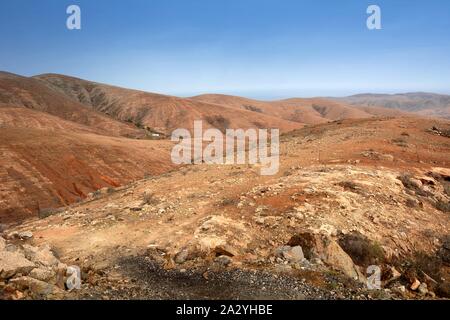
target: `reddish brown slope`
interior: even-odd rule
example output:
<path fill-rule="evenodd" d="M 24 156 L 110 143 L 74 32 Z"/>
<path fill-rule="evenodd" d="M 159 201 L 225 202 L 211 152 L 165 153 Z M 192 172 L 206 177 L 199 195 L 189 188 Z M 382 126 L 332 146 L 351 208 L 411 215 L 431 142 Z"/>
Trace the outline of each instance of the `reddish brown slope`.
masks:
<path fill-rule="evenodd" d="M 60 118 L 66 120 L 90 127 L 106 135 L 138 137 L 145 136 L 143 132 L 130 124 L 122 123 L 105 115 L 88 108 L 82 104 L 68 98 L 59 92 L 52 89 L 45 85 L 40 81 L 36 79 L 24 77 L 8 73 L 0 72 L 0 106 L 16 106 L 43 112 Z"/>
<path fill-rule="evenodd" d="M 308 124 L 314 124 L 325 123 L 329 121 L 345 119 L 368 118 L 375 116 L 400 116 L 409 115 L 405 112 L 384 108 L 360 107 L 347 105 L 347 104 L 326 99 L 318 98 L 305 99 L 297 98 L 275 101 L 261 101 L 233 96 L 214 94 L 207 94 L 194 97 L 192 99 L 209 103 L 219 104 L 241 109 L 247 109 L 293 121 Z"/>
<path fill-rule="evenodd" d="M 22 107 L 1 105 L 0 103 L 0 128 L 8 128 L 39 129 L 53 131 L 63 130 L 67 132 L 78 133 L 91 133 L 102 134 L 103 130 L 94 127 L 90 127 L 75 122 L 64 120 L 56 116 L 51 115 L 44 112 L 34 110 Z"/>
<path fill-rule="evenodd" d="M 139 126 L 147 126 L 156 131 L 168 133 L 177 128 L 192 128 L 194 120 L 204 120 L 205 127 L 232 128 L 250 128 L 254 127 L 273 128 L 279 128 L 283 133 L 302 126 L 297 123 L 268 114 L 263 114 L 249 110 L 238 110 L 230 106 L 207 103 L 191 99 L 186 99 L 111 86 L 60 75 L 48 74 L 34 77 L 51 88 L 60 92 L 76 101 L 120 120 L 132 122 Z"/>
<path fill-rule="evenodd" d="M 103 136 L 86 133 L 75 133 L 83 128 L 72 128 L 74 132 L 69 132 L 67 126 L 62 129 L 43 130 L 32 128 L 0 127 L 0 223 L 18 221 L 37 214 L 40 209 L 60 207 L 83 198 L 90 192 L 105 187 L 114 187 L 148 175 L 160 174 L 170 169 L 172 165 L 169 156 L 170 147 L 169 142 L 141 140 L 133 140 L 124 138 Z"/>
<path fill-rule="evenodd" d="M 90 192 L 108 186 L 118 186 L 143 177 L 149 174 L 159 174 L 173 167 L 169 157 L 170 142 L 126 139 L 118 135 L 144 137 L 143 131 L 130 124 L 122 123 L 87 107 L 42 84 L 39 80 L 27 78 L 5 73 L 0 74 L 0 222 L 15 222 L 37 214 L 42 209 L 59 207 L 83 198 Z"/>

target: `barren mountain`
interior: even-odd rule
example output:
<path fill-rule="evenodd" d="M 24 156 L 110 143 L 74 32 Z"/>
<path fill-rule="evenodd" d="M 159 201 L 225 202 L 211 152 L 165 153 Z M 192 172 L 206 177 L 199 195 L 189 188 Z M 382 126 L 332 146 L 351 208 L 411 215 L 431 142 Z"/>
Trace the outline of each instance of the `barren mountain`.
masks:
<path fill-rule="evenodd" d="M 297 123 L 272 116 L 258 113 L 250 110 L 237 110 L 225 105 L 218 105 L 201 102 L 194 100 L 116 87 L 65 76 L 51 74 L 34 77 L 51 88 L 58 91 L 75 101 L 120 120 L 133 123 L 139 127 L 147 127 L 152 131 L 168 134 L 173 130 L 179 128 L 192 129 L 194 120 L 204 120 L 205 127 L 215 127 L 223 130 L 227 128 L 279 128 L 282 133 L 302 126 Z"/>
<path fill-rule="evenodd" d="M 393 95 L 384 94 L 362 94 L 341 98 L 335 98 L 338 100 L 352 104 L 368 106 L 377 106 L 414 112 L 424 116 L 437 117 L 450 118 L 450 95 L 445 95 L 430 93 L 416 92 L 418 93 L 392 94 Z"/>
<path fill-rule="evenodd" d="M 342 102 L 338 102 L 327 99 L 316 98 L 306 99 L 296 98 L 274 101 L 260 101 L 239 97 L 226 95 L 212 94 L 206 94 L 194 97 L 192 99 L 209 103 L 228 106 L 240 109 L 249 110 L 305 124 L 315 124 L 324 123 L 335 120 L 354 118 L 369 118 L 375 116 L 407 116 L 407 113 L 383 108 L 357 107 L 348 105 Z"/>
<path fill-rule="evenodd" d="M 4 72 L 0 72 L 0 108 L 7 107 L 20 107 L 43 112 L 60 118 L 64 120 L 71 121 L 91 128 L 106 135 L 138 137 L 146 136 L 143 131 L 130 124 L 120 122 L 70 99 L 57 91 L 51 89 L 40 81 L 36 79 L 24 77 Z"/>
<path fill-rule="evenodd" d="M 39 80 L 6 73 L 0 73 L 0 209 L 0 222 L 16 222 L 85 198 L 89 193 L 105 187 L 116 187 L 148 175 L 164 173 L 172 167 L 169 157 L 170 142 L 142 141 L 120 137 L 121 136 L 142 138 L 146 137 L 146 132 L 128 123 L 123 123 L 72 100 L 45 85 Z"/>

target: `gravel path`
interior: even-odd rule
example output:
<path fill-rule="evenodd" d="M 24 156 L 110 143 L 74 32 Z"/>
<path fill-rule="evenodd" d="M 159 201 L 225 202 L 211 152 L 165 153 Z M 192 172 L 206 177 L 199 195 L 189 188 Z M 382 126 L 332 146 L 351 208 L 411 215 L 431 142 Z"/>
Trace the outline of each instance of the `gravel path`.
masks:
<path fill-rule="evenodd" d="M 126 286 L 113 286 L 104 284 L 84 292 L 79 298 L 86 299 L 92 298 L 113 299 L 137 299 L 152 300 L 157 299 L 178 300 L 182 299 L 193 300 L 197 299 L 226 300 L 298 300 L 321 299 L 367 299 L 367 294 L 357 288 L 338 287 L 334 290 L 328 290 L 314 286 L 299 278 L 262 271 L 235 269 L 226 269 L 215 271 L 205 269 L 185 270 L 165 270 L 152 261 L 147 260 L 143 257 L 124 258 L 120 263 L 120 269 L 125 278 L 132 280 Z M 336 283 L 337 279 L 330 278 L 330 282 Z"/>

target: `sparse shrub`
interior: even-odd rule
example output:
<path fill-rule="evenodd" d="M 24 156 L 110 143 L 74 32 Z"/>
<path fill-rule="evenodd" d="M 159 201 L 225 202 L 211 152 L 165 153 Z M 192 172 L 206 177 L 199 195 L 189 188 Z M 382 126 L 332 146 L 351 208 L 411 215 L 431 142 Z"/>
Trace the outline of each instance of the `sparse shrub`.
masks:
<path fill-rule="evenodd" d="M 444 193 L 448 196 L 450 196 L 450 184 L 449 182 L 445 182 L 444 184 L 443 182 Z"/>
<path fill-rule="evenodd" d="M 111 193 L 115 192 L 115 189 L 111 187 L 105 187 L 100 189 L 99 189 L 92 192 L 91 195 L 92 198 L 96 199 L 102 196 L 103 195 L 111 194 Z"/>
<path fill-rule="evenodd" d="M 410 174 L 406 173 L 404 173 L 397 177 L 402 183 L 404 187 L 415 192 L 415 194 L 420 196 L 429 197 L 433 195 L 429 192 L 424 190 L 420 187 L 412 180 L 413 178 Z"/>
<path fill-rule="evenodd" d="M 207 116 L 205 119 L 210 125 L 218 129 L 224 133 L 229 127 L 230 125 L 230 121 L 222 116 L 220 115 L 216 115 L 214 116 Z"/>
<path fill-rule="evenodd" d="M 406 201 L 406 206 L 410 208 L 423 208 L 423 204 L 422 203 L 410 198 L 409 197 Z"/>
<path fill-rule="evenodd" d="M 263 128 L 265 127 L 264 124 L 258 121 L 254 121 L 252 122 L 255 127 L 258 128 Z"/>
<path fill-rule="evenodd" d="M 448 292 L 449 286 L 449 282 L 444 281 L 442 272 L 443 264 L 442 258 L 437 253 L 430 254 L 420 251 L 415 251 L 407 259 L 398 257 L 389 262 L 402 272 L 402 279 L 408 283 L 412 283 L 416 279 L 427 284 L 429 290 L 434 291 L 438 296 L 443 297 L 450 296 L 450 292 Z"/>
<path fill-rule="evenodd" d="M 107 187 L 106 192 L 108 194 L 112 193 L 116 190 L 112 187 Z"/>
<path fill-rule="evenodd" d="M 93 198 L 97 198 L 101 195 L 101 191 L 99 190 L 95 190 L 97 191 L 92 192 L 92 196 Z"/>
<path fill-rule="evenodd" d="M 392 140 L 392 143 L 398 146 L 402 147 L 406 147 L 408 146 L 407 141 L 403 138 L 396 138 Z"/>
<path fill-rule="evenodd" d="M 450 266 L 450 235 L 447 235 L 443 237 L 442 242 L 443 244 L 439 251 L 439 256 L 442 260 L 445 265 Z"/>
<path fill-rule="evenodd" d="M 62 212 L 63 210 L 64 209 L 52 208 L 45 208 L 41 209 L 41 207 L 38 212 L 38 217 L 41 219 L 57 214 Z"/>
<path fill-rule="evenodd" d="M 363 235 L 357 232 L 354 232 L 349 234 L 341 236 L 339 240 L 339 243 L 343 250 L 351 257 L 355 264 L 365 267 L 372 265 L 379 264 L 383 263 L 385 259 L 385 255 L 384 251 L 380 245 L 376 242 L 372 241 Z"/>
<path fill-rule="evenodd" d="M 434 179 L 440 182 L 443 188 L 444 193 L 448 196 L 450 196 L 450 177 L 448 176 L 442 175 L 438 173 L 434 172 L 429 172 L 428 175 Z"/>
<path fill-rule="evenodd" d="M 410 278 L 413 276 L 420 280 L 424 281 L 424 273 L 436 281 L 440 282 L 442 277 L 441 270 L 443 266 L 441 258 L 435 254 L 429 255 L 423 252 L 414 252 L 411 260 L 407 269 L 405 273 L 406 278 Z"/>
<path fill-rule="evenodd" d="M 437 295 L 444 298 L 450 298 L 450 282 L 448 281 L 446 282 L 444 282 L 438 285 L 436 292 Z"/>
<path fill-rule="evenodd" d="M 450 202 L 448 201 L 436 200 L 434 203 L 435 208 L 445 213 L 450 213 Z"/>
<path fill-rule="evenodd" d="M 144 192 L 143 195 L 143 200 L 142 202 L 145 206 L 145 204 L 150 205 L 154 205 L 158 203 L 159 202 L 155 197 L 154 193 L 150 192 Z"/>
<path fill-rule="evenodd" d="M 442 130 L 442 131 L 441 135 L 445 137 L 450 138 L 450 129 L 446 129 Z"/>
<path fill-rule="evenodd" d="M 228 206 L 237 205 L 238 201 L 237 199 L 228 198 L 224 198 L 220 203 L 221 206 Z"/>
<path fill-rule="evenodd" d="M 432 277 L 434 279 L 440 279 L 441 275 L 440 271 L 442 266 L 442 262 L 439 258 L 434 255 L 428 255 L 425 253 L 421 252 L 417 252 L 414 256 L 413 267 L 420 271 L 421 271 Z"/>
<path fill-rule="evenodd" d="M 244 107 L 243 105 L 244 109 L 255 112 L 262 113 L 262 109 L 259 108 L 251 105 L 244 105 Z"/>
<path fill-rule="evenodd" d="M 338 185 L 344 188 L 344 190 L 353 192 L 359 194 L 364 194 L 364 191 L 363 191 L 361 186 L 358 184 L 351 181 L 343 181 L 338 183 Z"/>

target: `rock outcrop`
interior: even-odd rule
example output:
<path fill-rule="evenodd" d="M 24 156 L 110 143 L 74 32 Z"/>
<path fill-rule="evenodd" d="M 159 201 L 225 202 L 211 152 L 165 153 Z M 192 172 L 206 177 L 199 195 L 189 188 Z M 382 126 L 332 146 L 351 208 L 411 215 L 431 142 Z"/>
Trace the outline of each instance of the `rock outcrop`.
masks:
<path fill-rule="evenodd" d="M 35 247 L 28 244 L 11 244 L 0 236 L 0 299 L 20 299 L 28 297 L 42 299 L 61 297 L 66 289 L 65 282 L 67 278 L 66 272 L 68 267 L 59 261 L 52 252 L 50 247 L 46 245 L 39 247 Z"/>

